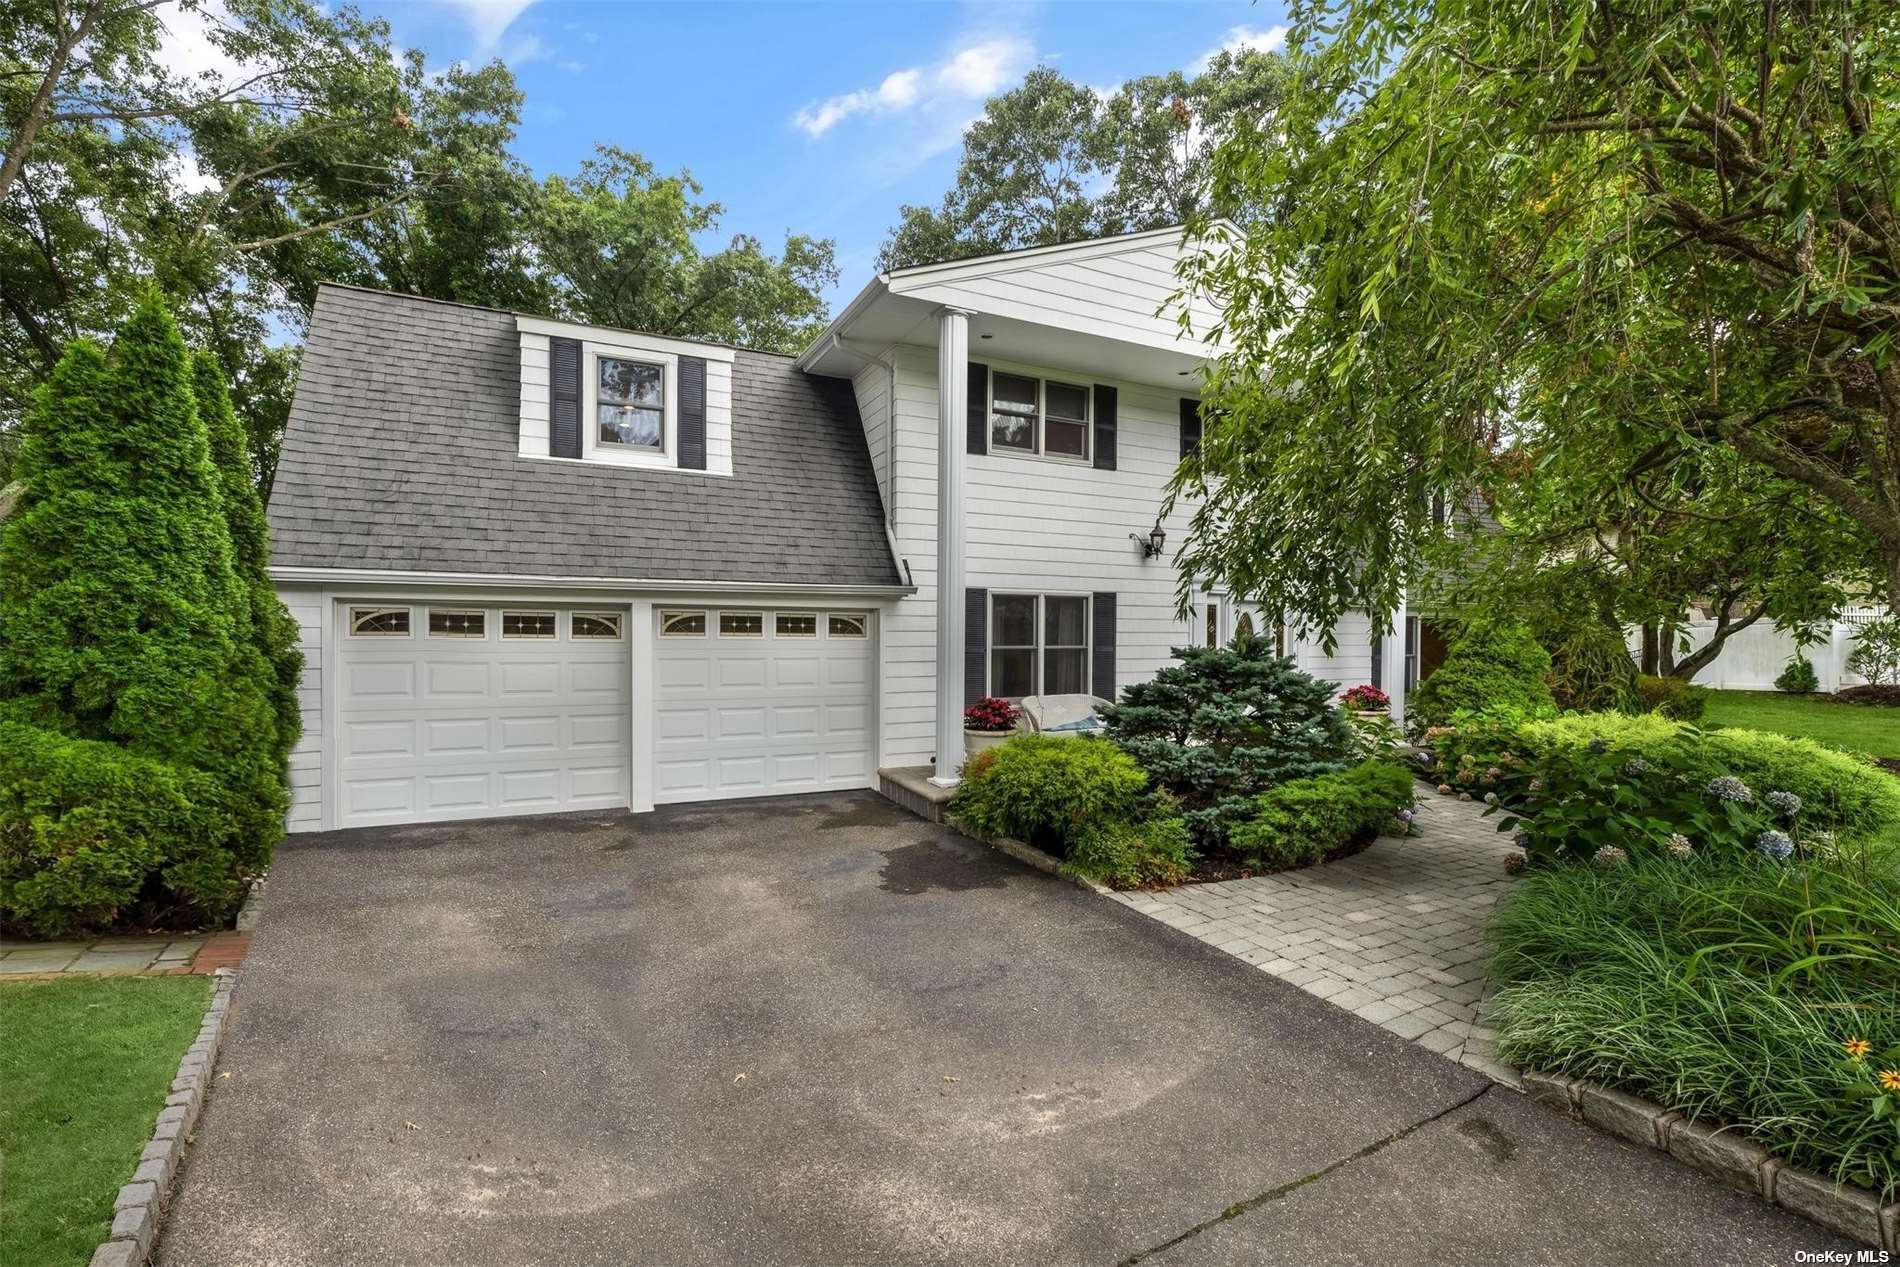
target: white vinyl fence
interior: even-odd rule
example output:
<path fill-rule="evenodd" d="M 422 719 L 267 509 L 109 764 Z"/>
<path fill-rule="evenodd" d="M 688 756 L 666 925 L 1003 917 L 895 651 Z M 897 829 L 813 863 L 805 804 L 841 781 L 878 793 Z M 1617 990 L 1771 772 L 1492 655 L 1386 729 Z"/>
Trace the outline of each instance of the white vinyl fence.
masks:
<path fill-rule="evenodd" d="M 1821 692 L 1830 692 L 1865 683 L 1863 678 L 1848 671 L 1847 662 L 1854 649 L 1854 637 L 1860 626 L 1886 616 L 1886 609 L 1873 607 L 1847 608 L 1816 644 L 1797 649 L 1794 638 L 1764 620 L 1728 638 L 1714 662 L 1700 671 L 1694 678 L 1696 684 L 1723 689 L 1769 690 L 1798 650 L 1814 665 Z M 1713 632 L 1713 621 L 1699 621 L 1687 626 L 1693 650 L 1705 644 Z M 1640 629 L 1634 634 L 1633 649 L 1640 655 Z"/>

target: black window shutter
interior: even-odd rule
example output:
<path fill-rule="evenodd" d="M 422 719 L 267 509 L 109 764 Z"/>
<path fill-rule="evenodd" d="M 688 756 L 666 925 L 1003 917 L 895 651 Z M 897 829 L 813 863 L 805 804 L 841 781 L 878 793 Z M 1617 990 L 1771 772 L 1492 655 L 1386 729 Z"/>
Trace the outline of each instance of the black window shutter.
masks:
<path fill-rule="evenodd" d="M 970 361 L 968 365 L 967 429 L 967 452 L 974 454 L 986 454 L 988 450 L 988 420 L 989 410 L 987 365 Z"/>
<path fill-rule="evenodd" d="M 965 671 L 964 697 L 966 708 L 985 695 L 987 682 L 988 593 L 986 588 L 966 588 Z"/>
<path fill-rule="evenodd" d="M 706 363 L 703 357 L 681 357 L 678 364 L 678 387 L 679 393 L 678 426 L 679 468 L 705 470 L 706 462 Z"/>
<path fill-rule="evenodd" d="M 580 407 L 581 403 L 581 343 L 574 338 L 551 337 L 549 348 L 550 406 L 549 455 L 555 457 L 579 459 L 582 455 Z"/>
<path fill-rule="evenodd" d="M 1116 594 L 1111 592 L 1095 592 L 1092 597 L 1092 693 L 1111 702 L 1116 701 Z"/>
<path fill-rule="evenodd" d="M 1180 415 L 1180 457 L 1184 459 L 1198 447 L 1202 437 L 1202 423 L 1199 401 L 1187 398 L 1181 398 L 1179 403 Z"/>
<path fill-rule="evenodd" d="M 1098 469 L 1115 470 L 1117 458 L 1116 446 L 1118 419 L 1118 392 L 1116 387 L 1098 384 L 1093 387 L 1094 417 L 1093 427 L 1094 445 L 1093 466 Z"/>
<path fill-rule="evenodd" d="M 1382 688 L 1383 684 L 1382 646 L 1383 642 L 1382 636 L 1375 631 L 1370 638 L 1371 665 L 1370 676 L 1370 684 L 1376 688 Z"/>

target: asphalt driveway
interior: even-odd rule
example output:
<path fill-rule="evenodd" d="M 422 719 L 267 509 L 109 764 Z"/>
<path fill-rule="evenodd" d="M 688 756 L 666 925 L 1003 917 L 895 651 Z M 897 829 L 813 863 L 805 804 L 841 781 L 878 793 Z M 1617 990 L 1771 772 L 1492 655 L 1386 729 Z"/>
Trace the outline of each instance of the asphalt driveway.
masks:
<path fill-rule="evenodd" d="M 214 1083 L 159 1252 L 162 1264 L 1002 1263 L 1238 1262 L 1777 1263 L 1841 1242 L 1671 1163 L 1556 1118 L 1470 1072 L 1133 912 L 1016 864 L 865 794 L 659 811 L 351 831 L 300 838 L 280 851 Z"/>

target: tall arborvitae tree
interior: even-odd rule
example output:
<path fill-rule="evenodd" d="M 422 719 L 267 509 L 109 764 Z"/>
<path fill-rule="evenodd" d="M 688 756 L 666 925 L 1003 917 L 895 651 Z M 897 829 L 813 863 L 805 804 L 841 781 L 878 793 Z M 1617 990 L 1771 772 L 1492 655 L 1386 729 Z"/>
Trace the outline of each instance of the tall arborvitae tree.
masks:
<path fill-rule="evenodd" d="M 193 361 L 193 382 L 198 411 L 206 427 L 211 457 L 218 477 L 222 506 L 232 545 L 232 562 L 236 580 L 235 636 L 254 645 L 270 668 L 270 697 L 277 720 L 272 751 L 276 768 L 282 769 L 301 733 L 302 719 L 298 690 L 303 661 L 297 625 L 284 607 L 268 577 L 268 535 L 263 505 L 254 480 L 246 437 L 232 407 L 221 365 L 211 352 L 198 352 Z"/>
<path fill-rule="evenodd" d="M 287 796 L 277 749 L 270 669 L 256 647 L 236 637 L 238 584 L 218 479 L 193 393 L 191 357 L 158 296 L 148 294 L 116 339 L 109 360 L 83 340 L 71 347 L 27 422 L 19 461 L 26 491 L 0 538 L 0 700 L 9 715 L 66 735 L 110 742 L 133 752 L 208 774 L 221 803 L 217 837 L 165 862 L 165 885 L 197 894 L 235 893 L 244 875 L 262 865 L 279 835 Z"/>

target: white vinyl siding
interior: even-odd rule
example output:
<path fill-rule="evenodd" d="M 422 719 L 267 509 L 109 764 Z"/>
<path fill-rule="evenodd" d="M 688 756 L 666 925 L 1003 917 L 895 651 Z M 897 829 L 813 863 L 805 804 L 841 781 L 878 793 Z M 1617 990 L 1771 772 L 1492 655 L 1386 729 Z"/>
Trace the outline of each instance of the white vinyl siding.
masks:
<path fill-rule="evenodd" d="M 1129 533 L 1145 535 L 1154 524 L 1179 453 L 1179 390 L 1093 378 L 1118 389 L 1117 469 L 1025 457 L 1022 453 L 965 454 L 965 584 L 999 594 L 1114 592 L 1117 597 L 1116 692 L 1169 664 L 1171 649 L 1198 641 L 1195 624 L 1175 616 L 1177 573 L 1172 561 L 1188 530 L 1192 507 L 1184 502 L 1162 524 L 1168 538 L 1165 556 L 1145 561 Z M 896 348 L 896 389 L 892 419 L 892 500 L 887 504 L 900 550 L 911 566 L 918 593 L 900 600 L 882 622 L 881 765 L 927 765 L 934 754 L 937 401 L 937 362 L 934 348 Z M 1344 688 L 1370 681 L 1369 620 L 1352 612 L 1340 623 L 1337 654 L 1326 657 L 1315 639 L 1290 647 L 1301 667 Z M 1074 373 L 1008 361 L 1000 347 L 973 348 L 972 359 L 1007 372 L 1083 382 Z"/>
<path fill-rule="evenodd" d="M 322 828 L 323 696 L 323 677 L 326 604 L 319 590 L 312 588 L 282 588 L 278 595 L 299 627 L 299 643 L 304 659 L 298 694 L 303 720 L 302 735 L 288 758 L 291 801 L 286 820 L 286 829 L 292 833 L 316 831 Z"/>
<path fill-rule="evenodd" d="M 1184 341 L 1171 300 L 1181 286 L 1173 271 L 1183 251 L 1178 234 L 1170 231 L 1055 256 L 1030 254 L 1013 267 L 997 267 L 1005 261 L 978 261 L 910 275 L 901 272 L 892 278 L 892 292 L 992 316 L 1151 346 L 1198 348 L 1192 339 Z M 1202 337 L 1216 322 L 1218 313 L 1199 299 L 1191 307 L 1193 332 Z M 984 359 L 973 349 L 973 359 Z"/>
<path fill-rule="evenodd" d="M 1145 534 L 1154 523 L 1178 456 L 1179 392 L 1010 363 L 987 346 L 973 351 L 972 358 L 1008 372 L 1073 382 L 1105 382 L 1118 388 L 1117 470 L 1103 470 L 1078 463 L 1027 458 L 1020 453 L 966 454 L 966 584 L 996 593 L 1089 594 L 1100 590 L 1117 594 L 1117 688 L 1147 678 L 1169 661 L 1169 649 L 1189 641 L 1190 624 L 1174 618 L 1176 573 L 1169 559 L 1186 531 L 1189 511 L 1185 505 L 1163 523 L 1169 537 L 1168 557 L 1143 562 L 1129 532 Z M 937 374 L 935 349 L 897 348 L 893 528 L 919 591 L 901 600 L 884 622 L 883 764 L 924 765 L 934 752 Z"/>
<path fill-rule="evenodd" d="M 892 370 L 887 362 L 873 361 L 854 374 L 852 382 L 870 459 L 887 519 L 892 505 L 891 476 L 891 398 Z"/>

